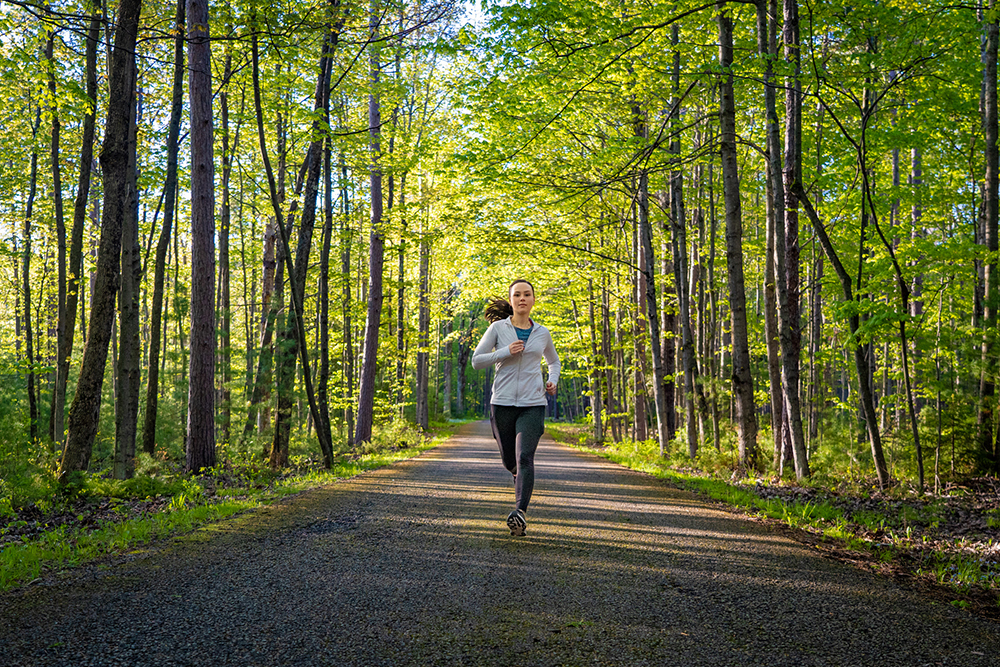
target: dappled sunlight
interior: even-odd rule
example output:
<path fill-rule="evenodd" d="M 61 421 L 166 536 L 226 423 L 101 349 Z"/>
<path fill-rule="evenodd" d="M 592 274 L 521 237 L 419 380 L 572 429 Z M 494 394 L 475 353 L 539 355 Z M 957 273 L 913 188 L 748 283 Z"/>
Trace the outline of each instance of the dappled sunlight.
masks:
<path fill-rule="evenodd" d="M 424 456 L 318 489 L 260 513 L 255 530 L 232 530 L 180 549 L 170 558 L 118 570 L 101 590 L 104 601 L 124 614 L 144 614 L 146 600 L 170 600 L 158 607 L 160 615 L 184 610 L 168 627 L 149 623 L 140 632 L 119 636 L 124 645 L 142 645 L 152 635 L 180 636 L 203 650 L 223 654 L 231 642 L 195 619 L 223 617 L 256 629 L 244 642 L 253 655 L 287 644 L 292 626 L 306 665 L 322 646 L 322 664 L 446 664 L 535 665 L 539 655 L 571 655 L 563 664 L 746 665 L 849 665 L 988 664 L 965 659 L 973 648 L 984 656 L 1000 653 L 995 625 L 978 621 L 947 605 L 934 607 L 890 582 L 822 558 L 819 554 L 763 527 L 709 506 L 655 478 L 611 465 L 591 465 L 592 459 L 561 447 L 540 451 L 538 475 L 525 537 L 511 537 L 504 521 L 514 498 L 511 478 L 494 455 L 484 424 L 471 424 L 451 442 Z M 60 614 L 46 618 L 46 642 L 85 642 L 106 619 L 96 617 L 71 627 L 61 621 L 65 602 L 52 590 Z M 960 639 L 933 653 L 915 652 L 923 637 L 945 634 Z M 20 613 L 45 608 L 38 598 Z M 812 660 L 826 655 L 850 657 Z"/>

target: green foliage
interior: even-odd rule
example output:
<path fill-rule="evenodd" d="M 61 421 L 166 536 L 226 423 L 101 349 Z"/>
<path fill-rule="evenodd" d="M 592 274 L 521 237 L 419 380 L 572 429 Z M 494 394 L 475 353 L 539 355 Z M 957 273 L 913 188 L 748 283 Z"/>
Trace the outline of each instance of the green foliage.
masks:
<path fill-rule="evenodd" d="M 410 449 L 418 446 L 426 441 L 426 436 L 413 424 L 406 420 L 397 418 L 390 421 L 379 423 L 374 426 L 371 440 L 360 448 L 358 453 L 364 455 Z"/>
<path fill-rule="evenodd" d="M 269 469 L 264 461 L 248 456 L 221 463 L 198 478 L 145 476 L 124 481 L 107 479 L 81 474 L 75 482 L 74 497 L 109 498 L 112 504 L 123 499 L 144 499 L 156 495 L 170 498 L 166 507 L 141 517 L 104 522 L 95 529 L 83 527 L 71 529 L 64 526 L 45 532 L 38 538 L 7 545 L 0 553 L 0 592 L 36 579 L 44 574 L 75 566 L 106 554 L 121 553 L 160 538 L 192 530 L 201 525 L 251 509 L 285 496 L 323 485 L 415 455 L 443 441 L 458 425 L 453 424 L 433 438 L 401 425 L 380 430 L 380 448 L 362 454 L 338 458 L 332 470 L 323 469 L 305 457 L 293 460 L 293 472 L 278 473 Z"/>

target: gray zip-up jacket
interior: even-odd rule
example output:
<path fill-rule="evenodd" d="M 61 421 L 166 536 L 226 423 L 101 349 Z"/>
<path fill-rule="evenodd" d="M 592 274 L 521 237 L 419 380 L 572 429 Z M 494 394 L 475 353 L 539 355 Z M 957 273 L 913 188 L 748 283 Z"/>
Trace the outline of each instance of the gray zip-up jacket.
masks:
<path fill-rule="evenodd" d="M 519 339 L 509 317 L 490 325 L 473 353 L 472 364 L 475 369 L 483 369 L 495 363 L 496 374 L 493 384 L 491 404 L 518 407 L 543 406 L 547 404 L 544 383 L 541 371 L 541 360 L 543 356 L 548 366 L 550 383 L 558 384 L 560 370 L 560 363 L 549 330 L 533 321 L 533 328 L 522 352 L 512 356 L 508 346 Z"/>

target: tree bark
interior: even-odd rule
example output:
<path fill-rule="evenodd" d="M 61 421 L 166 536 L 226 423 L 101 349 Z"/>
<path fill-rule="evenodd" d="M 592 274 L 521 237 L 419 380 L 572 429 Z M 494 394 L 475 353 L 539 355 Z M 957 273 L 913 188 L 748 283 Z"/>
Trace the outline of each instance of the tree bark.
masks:
<path fill-rule="evenodd" d="M 69 251 L 64 314 L 65 325 L 61 328 L 56 363 L 56 382 L 53 394 L 53 422 L 52 437 L 57 446 L 64 442 L 65 432 L 65 408 L 68 377 L 72 353 L 82 265 L 83 234 L 90 187 L 96 119 L 97 77 L 97 42 L 100 32 L 100 16 L 95 3 L 89 25 L 86 39 L 85 66 L 86 91 L 91 105 L 83 119 L 82 137 L 79 164 L 79 173 Z"/>
<path fill-rule="evenodd" d="M 784 219 L 784 189 L 782 184 L 780 131 L 777 114 L 773 67 L 773 60 L 776 56 L 776 0 L 758 0 L 757 8 L 758 52 L 764 64 L 764 102 L 766 118 L 766 244 L 764 296 L 765 306 L 765 341 L 767 350 L 769 389 L 773 443 L 773 466 L 776 473 L 781 470 L 782 438 L 782 416 L 784 412 L 784 402 L 781 384 L 781 365 L 777 308 L 777 279 L 775 265 L 776 224 Z"/>
<path fill-rule="evenodd" d="M 333 203 L 332 190 L 333 184 L 331 150 L 332 138 L 328 136 L 325 141 L 324 160 L 324 222 L 321 241 L 319 289 L 319 308 L 317 325 L 319 334 L 319 366 L 317 382 L 317 399 L 321 424 L 317 424 L 317 430 L 322 429 L 327 440 L 332 444 L 332 435 L 328 391 L 330 372 L 329 297 L 330 251 L 331 253 L 333 226 Z M 326 119 L 329 126 L 329 109 L 326 108 Z"/>
<path fill-rule="evenodd" d="M 342 207 L 343 213 L 341 227 L 341 273 L 342 287 L 343 341 L 342 362 L 343 366 L 342 401 L 344 408 L 344 419 L 347 437 L 347 449 L 353 449 L 354 441 L 354 418 L 353 401 L 355 358 L 354 351 L 352 313 L 351 271 L 352 263 L 351 254 L 352 235 L 350 215 L 349 185 L 345 155 L 340 153 Z"/>
<path fill-rule="evenodd" d="M 316 207 L 324 147 L 320 121 L 313 122 L 313 139 L 309 148 L 305 193 L 294 266 L 289 270 L 292 311 L 288 313 L 279 343 L 282 360 L 277 364 L 278 384 L 278 407 L 275 426 L 274 441 L 271 452 L 271 466 L 277 468 L 287 464 L 296 355 L 302 355 L 303 380 L 306 384 L 314 423 L 320 424 L 311 385 L 311 370 L 307 362 L 303 321 L 303 308 L 306 280 L 316 215 Z M 337 38 L 337 32 L 330 32 L 324 41 L 315 93 L 314 112 L 323 112 L 327 106 L 331 65 L 330 55 Z M 323 433 L 318 433 L 326 467 L 332 466 L 332 446 Z"/>
<path fill-rule="evenodd" d="M 69 472 L 87 470 L 99 421 L 102 389 L 119 279 L 121 239 L 123 222 L 135 193 L 129 186 L 133 181 L 128 172 L 134 162 L 128 153 L 136 145 L 130 142 L 130 126 L 134 111 L 136 92 L 135 46 L 142 0 L 122 0 L 119 6 L 109 72 L 109 103 L 101 162 L 103 181 L 103 213 L 94 288 L 91 303 L 89 331 L 76 392 L 69 412 L 67 441 L 60 467 L 60 481 L 69 481 Z"/>
<path fill-rule="evenodd" d="M 191 168 L 191 315 L 190 349 L 187 420 L 186 471 L 193 472 L 215 465 L 215 316 L 214 307 L 215 285 L 215 246 L 214 159 L 211 63 L 208 0 L 187 0 L 188 40 Z"/>
<path fill-rule="evenodd" d="M 733 360 L 732 380 L 738 434 L 740 465 L 748 470 L 756 470 L 759 466 L 756 441 L 757 427 L 753 393 L 753 380 L 751 375 L 745 298 L 742 215 L 740 198 L 736 140 L 735 105 L 732 74 L 733 44 L 732 19 L 724 3 L 720 1 L 717 5 L 720 42 L 720 63 L 724 72 L 720 84 L 720 120 L 721 130 L 720 145 L 726 218 L 726 236 L 728 283 L 730 296 Z"/>
<path fill-rule="evenodd" d="M 595 311 L 595 296 L 592 276 L 588 278 L 588 303 L 590 346 L 590 360 L 589 377 L 591 396 L 591 412 L 594 441 L 599 445 L 603 443 L 604 437 L 602 406 L 603 401 L 601 388 L 602 382 L 601 372 L 602 360 L 598 353 Z"/>
<path fill-rule="evenodd" d="M 34 329 L 32 321 L 31 275 L 30 271 L 32 246 L 32 221 L 34 214 L 34 205 L 37 189 L 38 155 L 35 142 L 41 119 L 41 108 L 36 111 L 36 119 L 32 128 L 32 149 L 30 161 L 29 192 L 25 210 L 22 233 L 21 277 L 22 281 L 21 290 L 23 298 L 23 308 L 22 325 L 25 338 L 26 380 L 26 390 L 29 412 L 29 437 L 32 444 L 38 440 L 38 409 L 36 391 L 36 385 L 34 339 Z"/>
<path fill-rule="evenodd" d="M 178 0 L 176 9 L 174 49 L 174 65 L 171 110 L 166 143 L 167 158 L 164 188 L 164 216 L 155 254 L 153 290 L 151 312 L 146 408 L 144 416 L 143 450 L 150 455 L 155 451 L 159 388 L 160 356 L 166 258 L 170 243 L 176 206 L 179 132 L 183 108 L 184 40 L 184 27 L 186 23 L 186 0 Z"/>
<path fill-rule="evenodd" d="M 53 387 L 53 399 L 50 414 L 49 435 L 53 443 L 61 443 L 64 424 L 65 376 L 59 375 L 65 366 L 68 370 L 68 365 L 62 362 L 63 355 L 68 356 L 66 342 L 67 330 L 71 325 L 67 323 L 66 295 L 67 289 L 67 260 L 66 235 L 60 162 L 60 146 L 61 124 L 58 106 L 55 73 L 56 64 L 53 57 L 55 36 L 54 31 L 49 34 L 44 53 L 47 71 L 50 113 L 50 161 L 53 186 L 54 217 L 56 226 L 58 274 L 57 279 L 57 348 L 55 368 L 56 377 Z M 75 313 L 69 313 L 69 319 L 73 321 Z M 62 392 L 58 391 L 62 385 Z"/>
<path fill-rule="evenodd" d="M 998 247 L 998 220 L 1000 216 L 1000 150 L 998 146 L 997 76 L 998 44 L 1000 40 L 1000 25 L 994 12 L 985 22 L 983 131 L 985 143 L 985 171 L 983 201 L 983 222 L 986 249 L 990 256 L 985 265 L 985 289 L 982 354 L 983 368 L 980 385 L 980 407 L 978 421 L 978 449 L 981 469 L 1000 471 L 1000 458 L 997 454 L 994 438 L 996 403 L 995 397 L 997 312 L 1000 307 L 1000 295 L 997 257 Z M 995 0 L 989 0 L 990 12 L 995 11 Z"/>
<path fill-rule="evenodd" d="M 121 279 L 118 299 L 119 321 L 118 352 L 116 361 L 115 448 L 114 475 L 116 479 L 130 479 L 134 474 L 135 447 L 137 434 L 140 385 L 140 365 L 141 349 L 139 320 L 142 262 L 138 223 L 138 201 L 136 183 L 136 118 L 137 110 L 133 110 L 129 131 L 129 188 L 133 194 L 123 217 L 121 252 Z"/>
<path fill-rule="evenodd" d="M 776 270 L 778 281 L 779 320 L 782 357 L 782 380 L 785 416 L 787 420 L 795 464 L 796 478 L 801 481 L 810 475 L 801 416 L 801 405 L 799 389 L 801 342 L 799 303 L 800 291 L 798 202 L 792 190 L 792 184 L 801 180 L 801 83 L 799 78 L 801 55 L 799 40 L 798 0 L 784 0 L 784 30 L 783 35 L 785 59 L 792 74 L 786 81 L 786 103 L 784 185 L 784 222 L 781 228 L 776 225 Z"/>
<path fill-rule="evenodd" d="M 227 85 L 219 93 L 222 129 L 222 170 L 221 181 L 222 199 L 219 211 L 218 256 L 218 291 L 216 297 L 216 310 L 218 321 L 218 378 L 217 403 L 220 408 L 219 434 L 222 441 L 227 443 L 230 439 L 231 419 L 231 398 L 229 386 L 232 379 L 231 366 L 231 325 L 230 260 L 231 199 L 230 186 L 232 166 L 232 157 L 237 149 L 238 134 L 230 147 L 229 96 Z M 224 67 L 224 81 L 228 83 L 232 74 L 232 55 L 227 50 Z"/>
<path fill-rule="evenodd" d="M 419 295 L 418 318 L 418 348 L 416 364 L 416 424 L 425 431 L 429 428 L 429 379 L 430 321 L 431 317 L 429 292 L 430 286 L 430 243 L 424 229 L 421 236 L 419 251 Z"/>
<path fill-rule="evenodd" d="M 645 380 L 643 371 L 646 354 L 644 332 L 649 315 L 645 295 L 645 277 L 647 269 L 647 257 L 639 240 L 641 233 L 638 222 L 638 216 L 636 216 L 633 238 L 633 254 L 638 268 L 634 273 L 632 296 L 635 303 L 636 316 L 632 325 L 633 351 L 635 362 L 632 366 L 632 385 L 634 398 L 633 441 L 643 441 L 649 439 L 647 425 Z"/>
<path fill-rule="evenodd" d="M 371 217 L 368 300 L 364 339 L 364 346 L 359 391 L 355 445 L 367 442 L 371 439 L 372 432 L 379 333 L 383 301 L 383 274 L 384 254 L 382 170 L 381 159 L 381 110 L 379 82 L 381 72 L 380 57 L 380 11 L 377 0 L 372 1 L 369 20 L 370 62 L 369 129 L 371 162 L 370 168 Z"/>
<path fill-rule="evenodd" d="M 244 437 L 249 436 L 256 425 L 259 434 L 263 434 L 266 428 L 267 416 L 264 405 L 269 392 L 273 354 L 272 341 L 277 312 L 272 302 L 278 275 L 284 275 L 276 260 L 276 249 L 278 232 L 276 223 L 272 218 L 265 227 L 263 240 L 262 273 L 262 301 L 259 340 L 259 353 L 251 387 L 248 413 L 244 428 Z"/>
<path fill-rule="evenodd" d="M 639 243 L 644 259 L 640 281 L 640 289 L 644 293 L 646 311 L 651 315 L 645 318 L 649 335 L 650 345 L 653 350 L 661 350 L 660 324 L 657 316 L 657 307 L 655 269 L 656 263 L 652 248 L 652 231 L 649 216 L 648 172 L 643 168 L 638 174 L 637 213 Z M 662 360 L 659 354 L 653 354 L 654 400 L 657 423 L 657 436 L 661 453 L 668 451 L 670 443 L 670 438 L 667 427 L 667 408 L 664 387 L 665 380 L 663 371 Z M 636 137 L 647 138 L 645 116 L 637 105 L 632 109 L 635 125 L 634 133 Z"/>

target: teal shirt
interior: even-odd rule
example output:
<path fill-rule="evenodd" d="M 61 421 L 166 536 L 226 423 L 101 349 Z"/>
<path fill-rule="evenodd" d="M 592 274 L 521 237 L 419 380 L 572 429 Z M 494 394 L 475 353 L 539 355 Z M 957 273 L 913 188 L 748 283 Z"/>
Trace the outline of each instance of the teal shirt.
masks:
<path fill-rule="evenodd" d="M 517 336 L 519 340 L 526 343 L 533 329 L 533 325 L 528 328 L 524 329 L 514 327 Z"/>

